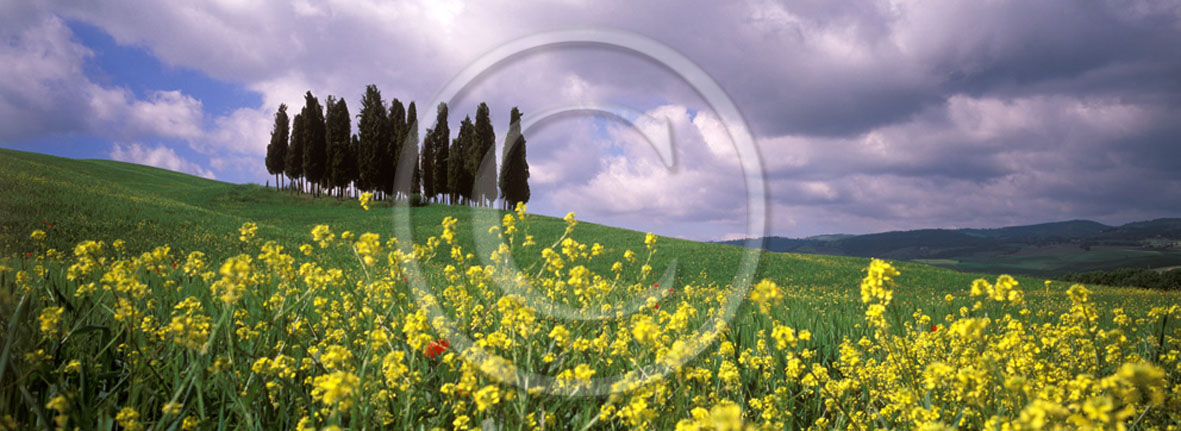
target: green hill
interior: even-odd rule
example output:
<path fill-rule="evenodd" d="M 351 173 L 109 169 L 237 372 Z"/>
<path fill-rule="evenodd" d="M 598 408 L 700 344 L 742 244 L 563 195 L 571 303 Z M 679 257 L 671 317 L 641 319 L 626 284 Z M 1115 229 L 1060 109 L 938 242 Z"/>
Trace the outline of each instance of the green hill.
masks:
<path fill-rule="evenodd" d="M 139 253 L 167 243 L 178 257 L 190 251 L 202 251 L 217 259 L 249 251 L 237 239 L 237 228 L 249 220 L 259 225 L 259 235 L 293 249 L 311 241 L 310 231 L 316 224 L 329 224 L 334 231 L 376 232 L 388 239 L 394 230 L 387 205 L 364 212 L 355 200 L 315 199 L 250 184 L 231 184 L 145 166 L 105 160 L 78 160 L 0 149 L 0 255 L 14 257 L 42 247 L 68 251 L 83 240 L 126 241 L 128 252 Z M 801 297 L 810 295 L 838 308 L 859 307 L 857 286 L 868 258 L 765 252 L 760 255 L 756 278 L 771 278 L 798 291 Z M 738 246 L 661 238 L 652 265 L 658 271 L 677 261 L 680 283 L 731 283 L 746 249 Z M 986 275 L 958 272 L 917 263 L 899 262 L 901 300 L 937 305 L 946 293 L 965 294 L 972 280 Z M 500 210 L 432 205 L 410 211 L 416 242 L 439 232 L 439 223 L 447 216 L 458 218 L 458 240 L 469 250 L 475 250 L 472 235 L 487 231 L 488 226 L 472 226 L 473 215 L 500 219 Z M 574 237 L 584 243 L 600 242 L 609 254 L 642 249 L 644 233 L 588 223 L 579 223 Z M 531 224 L 531 232 L 543 246 L 560 236 L 566 226 L 560 218 L 537 216 Z M 893 234 L 842 238 L 834 242 L 857 240 L 883 247 L 890 246 Z M 28 238 L 33 229 L 46 229 L 48 238 L 42 245 Z M 1021 284 L 1035 288 L 1043 284 L 1040 278 L 1018 277 Z M 517 261 L 526 266 L 539 257 L 519 256 Z M 949 232 L 931 231 L 932 235 L 945 235 Z"/>
<path fill-rule="evenodd" d="M 0 348 L 0 401 L 0 423 L 53 426 L 51 420 L 104 428 L 180 429 L 291 429 L 309 421 L 359 428 L 444 428 L 471 417 L 504 419 L 504 430 L 537 425 L 532 412 L 547 411 L 554 429 L 614 429 L 626 424 L 619 415 L 602 419 L 604 410 L 651 398 L 664 409 L 650 416 L 660 420 L 636 429 L 672 429 L 696 411 L 697 399 L 770 400 L 793 414 L 781 428 L 802 429 L 838 414 L 828 406 L 853 401 L 852 412 L 878 408 L 877 396 L 830 396 L 813 388 L 878 387 L 901 394 L 925 380 L 907 380 L 893 370 L 977 369 L 972 385 L 947 389 L 966 394 L 968 387 L 997 387 L 1026 378 L 1044 378 L 1033 366 L 1056 370 L 1053 389 L 1097 376 L 1146 369 L 1174 382 L 1176 349 L 1163 354 L 1156 341 L 1181 330 L 1170 305 L 1181 304 L 1181 292 L 1091 286 L 1092 290 L 1019 276 L 1020 287 L 998 282 L 990 300 L 968 293 L 976 275 L 915 263 L 897 263 L 899 274 L 865 258 L 765 252 L 734 246 L 658 237 L 652 255 L 644 233 L 588 223 L 576 224 L 571 238 L 602 254 L 580 254 L 577 244 L 556 245 L 567 229 L 566 220 L 535 215 L 515 225 L 539 245 L 510 248 L 526 277 L 502 265 L 484 265 L 476 242 L 500 222 L 502 211 L 438 205 L 410 209 L 379 204 L 365 212 L 355 200 L 315 199 L 252 185 L 228 184 L 131 164 L 59 158 L 0 149 L 0 327 L 7 328 Z M 391 214 L 407 214 L 417 246 L 425 272 L 369 239 L 343 239 L 320 249 L 310 245 L 313 225 L 328 224 L 336 234 L 374 232 L 387 241 L 396 229 Z M 684 358 L 684 367 L 653 384 L 604 396 L 580 396 L 591 376 L 639 376 L 671 357 Z M 496 379 L 516 369 L 554 377 L 573 392 L 551 397 Z M 757 254 L 757 286 L 746 299 L 729 287 L 741 259 Z M 568 319 L 546 303 L 614 312 L 605 319 Z M 127 241 L 126 251 L 103 249 L 72 256 L 79 240 Z M 1024 393 L 1010 391 L 1013 399 L 975 416 L 968 428 L 984 428 L 983 418 L 1026 402 Z M 457 218 L 451 243 L 427 240 L 447 217 Z M 258 224 L 257 238 L 241 241 L 237 230 L 245 221 Z M 533 268 L 550 243 L 563 256 Z M 864 276 L 875 282 L 867 306 L 858 285 Z M 189 251 L 207 252 L 205 266 L 185 263 Z M 514 298 L 503 292 L 525 281 L 537 288 L 525 287 Z M 676 262 L 676 280 L 655 277 Z M 893 237 L 882 234 L 869 243 L 885 248 Z M 835 385 L 806 382 L 820 372 Z M 166 243 L 171 250 L 132 257 Z M 1161 366 L 1140 364 L 1150 355 L 1162 358 Z M 976 403 L 939 395 L 939 403 Z M 1151 409 L 1149 420 L 1159 423 L 1163 409 Z M 274 241 L 288 249 L 283 254 L 261 241 Z M 474 355 L 476 345 L 499 356 Z M 641 257 L 632 263 L 624 251 L 634 250 Z M 629 261 L 612 275 L 615 260 Z M 1108 352 L 1092 361 L 1088 352 Z"/>
<path fill-rule="evenodd" d="M 1024 274 L 1042 277 L 1052 277 L 1072 273 L 1125 268 L 1163 268 L 1181 265 L 1181 219 L 1172 218 L 1130 223 L 1115 227 L 1088 220 L 1077 220 L 990 229 L 927 229 L 858 235 L 826 235 L 801 239 L 770 237 L 763 239 L 763 248 L 771 251 L 880 258 L 921 262 L 963 271 Z M 733 245 L 742 245 L 740 240 L 724 242 Z"/>

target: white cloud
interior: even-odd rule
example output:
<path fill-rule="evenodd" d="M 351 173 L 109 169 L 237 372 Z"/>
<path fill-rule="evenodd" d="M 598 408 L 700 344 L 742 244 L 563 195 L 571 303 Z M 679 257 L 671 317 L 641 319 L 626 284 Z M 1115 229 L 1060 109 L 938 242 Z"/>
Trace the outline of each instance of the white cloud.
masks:
<path fill-rule="evenodd" d="M 588 220 L 618 224 L 659 233 L 701 239 L 715 239 L 729 233 L 744 232 L 746 189 L 741 171 L 736 165 L 714 155 L 714 151 L 702 135 L 696 116 L 683 106 L 666 104 L 647 111 L 643 117 L 660 124 L 646 124 L 644 120 L 637 127 L 662 127 L 666 118 L 672 131 L 676 165 L 669 170 L 639 131 L 626 124 L 614 124 L 608 127 L 608 145 L 600 147 L 598 152 L 583 156 L 581 164 L 596 164 L 600 166 L 585 182 L 565 182 L 551 186 L 554 191 L 546 196 L 553 208 L 575 212 Z M 733 152 L 733 145 L 726 141 L 726 145 Z"/>
<path fill-rule="evenodd" d="M 83 65 L 94 53 L 74 40 L 70 30 L 58 17 L 41 12 L 29 23 L 0 30 L 8 43 L 0 45 L 0 74 L 6 77 L 0 81 L 0 141 L 14 141 L 39 135 L 84 133 L 123 139 L 146 137 L 196 139 L 202 135 L 203 112 L 201 102 L 178 91 L 155 91 L 145 100 L 137 99 L 131 91 L 121 87 L 106 87 L 95 83 L 86 75 Z"/>
<path fill-rule="evenodd" d="M 273 114 L 250 108 L 240 108 L 225 116 L 219 117 L 214 120 L 214 126 L 194 146 L 196 150 L 209 154 L 223 154 L 227 151 L 231 154 L 239 154 L 260 157 L 265 156 L 270 137 L 270 132 L 273 125 Z"/>
<path fill-rule="evenodd" d="M 214 173 L 207 169 L 180 156 L 172 149 L 162 145 L 148 146 L 132 142 L 134 143 L 114 143 L 108 156 L 113 160 L 122 161 L 146 165 L 190 174 L 216 180 Z"/>

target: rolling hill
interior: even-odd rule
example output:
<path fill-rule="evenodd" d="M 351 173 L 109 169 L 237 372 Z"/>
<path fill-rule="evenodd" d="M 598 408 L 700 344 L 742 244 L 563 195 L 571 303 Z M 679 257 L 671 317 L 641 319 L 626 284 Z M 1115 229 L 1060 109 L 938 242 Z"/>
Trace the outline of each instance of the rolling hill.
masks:
<path fill-rule="evenodd" d="M 335 232 L 376 232 L 389 239 L 393 231 L 387 205 L 364 212 L 355 200 L 319 199 L 277 191 L 259 185 L 225 183 L 141 165 L 104 160 L 76 160 L 0 148 L 0 256 L 11 258 L 50 248 L 69 252 L 81 240 L 126 241 L 126 253 L 142 253 L 167 243 L 175 257 L 200 250 L 216 260 L 251 251 L 237 240 L 239 226 L 248 221 L 257 223 L 260 235 L 292 250 L 311 241 L 310 230 L 318 224 L 329 224 Z M 873 249 L 882 258 L 904 260 L 924 255 L 915 251 L 907 253 L 891 251 L 921 249 L 928 238 L 942 238 L 948 250 L 973 247 L 987 249 L 991 236 L 1012 236 L 1021 230 L 1004 229 L 975 232 L 930 231 L 792 240 L 792 253 L 760 253 L 756 277 L 774 279 L 805 292 L 835 294 L 840 303 L 855 307 L 857 285 L 868 260 L 853 253 L 860 249 Z M 651 265 L 658 270 L 677 262 L 679 279 L 685 283 L 731 283 L 747 248 L 662 237 Z M 410 211 L 415 242 L 439 233 L 439 223 L 446 217 L 458 218 L 457 241 L 474 251 L 473 236 L 488 229 L 476 226 L 478 220 L 499 220 L 502 210 L 432 205 Z M 917 262 L 898 262 L 903 274 L 899 281 L 909 289 L 899 297 L 924 298 L 941 297 L 950 290 L 959 291 L 995 267 L 982 266 L 973 273 L 953 271 Z M 600 242 L 608 254 L 643 249 L 644 232 L 580 222 L 574 237 L 586 243 Z M 534 216 L 529 228 L 543 246 L 560 237 L 566 226 L 560 218 Z M 48 232 L 45 242 L 34 242 L 28 234 L 38 228 Z M 1040 286 L 1042 278 L 1018 277 L 1022 284 Z M 1129 226 L 1132 231 L 1156 228 L 1160 223 Z M 521 256 L 520 265 L 528 265 L 541 257 Z M 1029 264 L 1014 256 L 1012 267 Z M 1080 227 L 1060 227 L 1053 230 L 1071 232 Z M 966 260 L 953 268 L 971 268 Z M 833 257 L 804 253 L 828 253 Z"/>
<path fill-rule="evenodd" d="M 769 251 L 881 258 L 921 262 L 959 270 L 989 272 L 1007 272 L 1043 276 L 1053 276 L 1068 273 L 1125 268 L 1157 268 L 1181 265 L 1181 218 L 1167 218 L 1112 226 L 1088 220 L 1076 220 L 989 229 L 929 229 L 887 232 L 861 235 L 830 235 L 800 239 L 777 237 L 764 238 L 764 248 Z M 741 246 L 743 239 L 725 243 Z"/>

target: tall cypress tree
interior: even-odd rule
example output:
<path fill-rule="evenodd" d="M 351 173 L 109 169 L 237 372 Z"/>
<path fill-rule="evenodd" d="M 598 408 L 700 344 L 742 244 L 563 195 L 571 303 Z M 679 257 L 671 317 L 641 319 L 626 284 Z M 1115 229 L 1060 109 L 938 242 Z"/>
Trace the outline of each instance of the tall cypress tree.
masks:
<path fill-rule="evenodd" d="M 281 179 L 286 170 L 286 155 L 288 147 L 289 131 L 289 120 L 286 112 L 287 106 L 281 103 L 274 117 L 275 119 L 270 142 L 267 147 L 266 166 L 269 173 L 275 175 L 276 181 L 276 190 L 280 189 Z"/>
<path fill-rule="evenodd" d="M 456 137 L 452 142 L 449 152 L 448 169 L 448 186 L 451 193 L 453 203 L 458 204 L 465 202 L 470 202 L 471 196 L 472 173 L 465 158 L 469 152 L 469 148 L 474 144 L 474 127 L 470 117 L 465 117 L 461 124 Z"/>
<path fill-rule="evenodd" d="M 436 195 L 434 176 L 435 146 L 436 134 L 433 129 L 427 129 L 422 151 L 420 164 L 420 172 L 421 184 L 424 198 L 433 201 Z"/>
<path fill-rule="evenodd" d="M 385 161 L 385 150 L 389 137 L 389 125 L 386 108 L 380 92 L 374 84 L 367 87 L 363 97 L 358 127 L 359 137 L 359 179 L 358 187 L 364 190 L 373 191 L 382 188 L 382 171 L 387 165 Z"/>
<path fill-rule="evenodd" d="M 442 102 L 438 105 L 436 122 L 434 130 L 435 134 L 435 138 L 433 144 L 435 148 L 434 177 L 434 192 L 441 196 L 450 196 L 448 176 L 449 172 L 448 168 L 449 150 L 448 146 L 450 139 L 449 128 L 447 123 L 448 109 L 447 104 Z"/>
<path fill-rule="evenodd" d="M 326 186 L 327 148 L 326 134 L 323 109 L 317 98 L 309 90 L 305 95 L 305 105 L 301 113 L 304 118 L 304 137 L 305 141 L 304 150 L 304 172 L 308 181 L 313 185 L 322 187 Z M 316 193 L 319 191 L 317 186 Z"/>
<path fill-rule="evenodd" d="M 339 195 L 343 196 L 343 190 L 353 179 L 357 157 L 351 152 L 351 121 L 347 105 L 344 99 L 339 99 L 329 96 L 326 103 L 326 139 L 328 143 L 330 161 L 328 172 L 328 181 L 329 187 L 336 188 Z"/>
<path fill-rule="evenodd" d="M 398 164 L 401 156 L 401 149 L 407 128 L 405 114 L 406 114 L 404 106 L 399 99 L 395 98 L 391 101 L 389 112 L 388 111 L 390 133 L 386 149 L 388 165 L 383 168 L 383 180 L 384 192 L 392 195 L 396 198 L 394 186 Z"/>
<path fill-rule="evenodd" d="M 290 137 L 290 144 L 287 153 L 285 165 L 285 172 L 290 179 L 298 184 L 299 179 L 303 177 L 304 134 L 303 117 L 301 113 L 297 113 L 293 119 Z"/>
<path fill-rule="evenodd" d="M 406 194 L 407 198 L 416 193 L 421 193 L 421 173 L 418 162 L 418 155 L 419 151 L 418 142 L 418 121 L 415 102 L 411 101 L 406 110 L 406 122 L 404 135 L 402 139 L 402 146 L 399 161 L 399 175 L 405 175 L 409 172 L 409 184 L 402 185 L 403 189 L 401 192 Z M 402 169 L 410 169 L 406 172 Z"/>
<path fill-rule="evenodd" d="M 500 173 L 500 183 L 501 195 L 505 200 L 506 207 L 510 209 L 515 207 L 518 202 L 529 202 L 530 192 L 528 184 L 529 173 L 528 164 L 526 160 L 526 141 L 521 132 L 520 121 L 523 114 L 515 106 L 510 113 L 510 127 L 505 141 L 504 156 Z"/>
<path fill-rule="evenodd" d="M 497 188 L 495 146 L 495 133 L 490 117 L 490 111 L 486 103 L 480 103 L 477 109 L 471 145 L 465 158 L 472 178 L 471 197 L 478 205 L 483 205 L 487 201 L 496 200 Z"/>

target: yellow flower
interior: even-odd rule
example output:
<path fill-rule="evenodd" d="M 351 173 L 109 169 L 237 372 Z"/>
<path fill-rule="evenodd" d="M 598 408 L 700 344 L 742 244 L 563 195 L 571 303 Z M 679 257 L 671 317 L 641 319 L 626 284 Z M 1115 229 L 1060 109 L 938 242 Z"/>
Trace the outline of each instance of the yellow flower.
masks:
<path fill-rule="evenodd" d="M 165 329 L 177 343 L 191 350 L 202 351 L 205 343 L 208 339 L 211 326 L 211 318 L 203 313 L 200 301 L 195 297 L 189 296 L 176 305 L 173 309 L 179 313 L 173 316 L 171 321 Z"/>
<path fill-rule="evenodd" d="M 167 402 L 162 407 L 162 413 L 165 415 L 176 415 L 180 413 L 183 408 L 183 404 L 175 402 Z"/>
<path fill-rule="evenodd" d="M 39 319 L 41 331 L 49 338 L 55 338 L 60 332 L 59 326 L 61 321 L 61 317 L 63 312 L 63 308 L 58 306 L 52 306 L 42 309 Z"/>
<path fill-rule="evenodd" d="M 239 229 L 240 234 L 239 239 L 242 242 L 248 242 L 254 239 L 258 229 L 256 223 L 252 222 L 245 222 Z"/>
<path fill-rule="evenodd" d="M 29 237 L 35 241 L 43 241 L 46 237 L 46 233 L 42 230 L 39 229 L 32 231 Z"/>
<path fill-rule="evenodd" d="M 635 320 L 634 325 L 632 330 L 632 334 L 636 341 L 642 344 L 649 344 L 654 343 L 658 340 L 661 331 L 659 325 L 653 321 L 651 317 L 647 315 L 643 315 Z"/>
<path fill-rule="evenodd" d="M 373 266 L 376 262 L 376 257 L 380 251 L 380 235 L 375 233 L 366 233 L 361 235 L 357 242 L 353 245 L 356 252 L 366 266 Z"/>
<path fill-rule="evenodd" d="M 129 431 L 143 431 L 143 425 L 139 421 L 140 415 L 136 409 L 132 407 L 125 407 L 116 415 L 116 420 L 123 429 Z"/>
<path fill-rule="evenodd" d="M 358 200 L 365 211 L 368 211 L 370 208 L 370 202 L 371 204 L 373 194 L 369 192 L 365 192 L 360 195 Z"/>
<path fill-rule="evenodd" d="M 574 227 L 577 225 L 577 221 L 575 218 L 575 212 L 569 212 L 564 218 L 566 225 L 565 234 L 568 235 L 572 232 Z"/>
<path fill-rule="evenodd" d="M 58 412 L 55 416 L 54 420 L 59 430 L 65 430 L 68 422 L 68 413 L 70 405 L 68 399 L 64 395 L 59 394 L 48 402 L 45 406 L 47 408 Z"/>
<path fill-rule="evenodd" d="M 559 346 L 566 346 L 569 340 L 570 334 L 568 330 L 562 325 L 557 325 L 549 332 L 548 336 L 554 340 Z"/>
<path fill-rule="evenodd" d="M 751 290 L 749 295 L 751 300 L 757 303 L 762 314 L 769 314 L 771 306 L 776 304 L 783 298 L 783 294 L 780 288 L 771 280 L 765 279 L 755 285 Z"/>
<path fill-rule="evenodd" d="M 478 391 L 474 394 L 474 399 L 477 405 L 478 410 L 482 412 L 500 402 L 500 393 L 498 388 L 494 385 L 488 385 Z"/>
<path fill-rule="evenodd" d="M 335 238 L 335 234 L 331 232 L 329 226 L 324 224 L 319 224 L 314 227 L 311 232 L 314 241 L 318 243 L 321 248 L 327 248 Z"/>
<path fill-rule="evenodd" d="M 586 364 L 578 364 L 574 369 L 574 377 L 577 379 L 585 382 L 589 382 L 596 372 L 596 371 Z"/>
<path fill-rule="evenodd" d="M 199 251 L 192 251 L 187 257 L 183 269 L 184 273 L 189 276 L 195 276 L 205 269 L 206 265 L 205 259 L 205 254 Z"/>
<path fill-rule="evenodd" d="M 219 271 L 221 278 L 211 286 L 212 293 L 218 296 L 225 304 L 232 305 L 237 302 L 242 293 L 255 284 L 254 280 L 251 276 L 253 270 L 251 256 L 243 254 L 225 260 Z"/>
<path fill-rule="evenodd" d="M 741 407 L 734 403 L 728 400 L 720 403 L 714 406 L 710 409 L 709 419 L 714 431 L 741 431 L 743 426 L 742 411 Z"/>
<path fill-rule="evenodd" d="M 359 378 L 351 372 L 343 371 L 335 371 L 333 373 L 316 377 L 313 382 L 313 389 L 312 394 L 313 398 L 321 402 L 326 406 L 344 409 L 350 408 L 353 402 L 353 397 L 359 385 Z"/>

